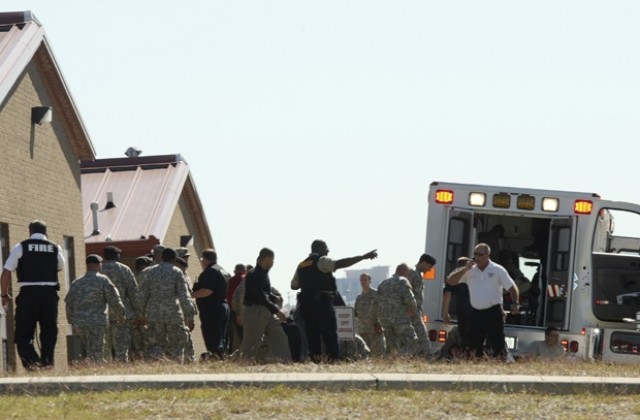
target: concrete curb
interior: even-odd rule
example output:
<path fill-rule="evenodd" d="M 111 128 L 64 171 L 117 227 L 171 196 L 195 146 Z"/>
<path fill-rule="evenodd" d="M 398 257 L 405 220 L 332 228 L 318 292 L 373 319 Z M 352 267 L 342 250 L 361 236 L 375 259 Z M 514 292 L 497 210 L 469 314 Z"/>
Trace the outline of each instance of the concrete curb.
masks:
<path fill-rule="evenodd" d="M 387 373 L 375 374 L 305 373 L 259 373 L 257 374 L 199 374 L 177 375 L 132 375 L 0 378 L 0 394 L 19 394 L 48 395 L 68 392 L 119 391 L 144 388 L 149 389 L 235 388 L 240 387 L 268 387 L 283 386 L 301 389 L 321 389 L 340 391 L 357 389 L 366 390 L 423 390 L 460 391 L 477 390 L 506 393 L 523 392 L 532 392 L 556 394 L 598 393 L 625 394 L 640 394 L 640 378 L 602 377 L 533 376 L 515 375 L 457 375 L 435 374 L 399 374 Z"/>

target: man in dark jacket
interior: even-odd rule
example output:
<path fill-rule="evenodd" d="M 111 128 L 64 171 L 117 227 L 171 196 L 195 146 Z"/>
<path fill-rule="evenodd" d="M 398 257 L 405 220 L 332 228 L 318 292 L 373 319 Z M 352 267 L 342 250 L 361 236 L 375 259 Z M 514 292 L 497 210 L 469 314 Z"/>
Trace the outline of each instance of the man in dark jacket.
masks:
<path fill-rule="evenodd" d="M 196 299 L 197 306 L 201 323 L 201 329 L 206 348 L 208 352 L 222 360 L 225 354 L 224 349 L 224 340 L 229 313 L 229 308 L 226 300 L 227 282 L 225 275 L 229 276 L 221 267 L 217 265 L 217 255 L 215 251 L 210 248 L 202 252 L 201 264 L 203 271 L 198 278 L 193 287 L 192 297 Z"/>
<path fill-rule="evenodd" d="M 263 336 L 269 348 L 276 358 L 285 363 L 291 362 L 291 355 L 287 336 L 276 317 L 281 321 L 286 321 L 286 316 L 277 305 L 278 298 L 273 294 L 268 273 L 274 263 L 274 252 L 270 249 L 264 248 L 260 250 L 255 269 L 248 273 L 245 280 L 244 307 L 243 315 L 244 335 L 240 348 L 241 357 L 247 359 L 254 360 L 258 349 L 262 341 Z"/>
<path fill-rule="evenodd" d="M 293 290 L 301 289 L 298 298 L 306 328 L 309 352 L 313 362 L 321 362 L 321 342 L 324 341 L 329 361 L 338 360 L 340 355 L 334 306 L 335 301 L 339 296 L 333 272 L 339 269 L 349 267 L 363 260 L 377 258 L 377 251 L 373 250 L 361 256 L 333 260 L 327 257 L 329 250 L 327 244 L 321 240 L 314 240 L 311 246 L 311 254 L 299 264 L 290 285 Z"/>

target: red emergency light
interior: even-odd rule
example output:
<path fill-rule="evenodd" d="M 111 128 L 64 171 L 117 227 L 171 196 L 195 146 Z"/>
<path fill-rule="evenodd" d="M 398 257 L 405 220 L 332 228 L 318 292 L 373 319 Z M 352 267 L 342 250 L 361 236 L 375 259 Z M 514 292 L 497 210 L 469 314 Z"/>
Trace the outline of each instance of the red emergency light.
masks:
<path fill-rule="evenodd" d="M 579 343 L 576 341 L 571 341 L 569 347 L 569 351 L 572 353 L 578 353 L 579 349 Z"/>

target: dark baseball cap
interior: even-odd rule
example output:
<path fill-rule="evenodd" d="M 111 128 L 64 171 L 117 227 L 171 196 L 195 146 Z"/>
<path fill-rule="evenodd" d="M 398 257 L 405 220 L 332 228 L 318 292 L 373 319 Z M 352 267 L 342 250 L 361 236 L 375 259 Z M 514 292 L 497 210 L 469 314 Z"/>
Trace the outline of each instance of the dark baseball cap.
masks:
<path fill-rule="evenodd" d="M 99 255 L 93 254 L 91 254 L 86 257 L 86 264 L 99 264 L 101 263 L 103 259 Z"/>
<path fill-rule="evenodd" d="M 104 249 L 104 252 L 121 253 L 122 251 L 121 249 L 115 246 L 111 245 L 110 246 L 106 246 Z"/>
<path fill-rule="evenodd" d="M 111 257 L 115 257 L 123 251 L 119 248 L 115 246 L 106 246 L 104 249 L 104 256 L 107 258 Z"/>
<path fill-rule="evenodd" d="M 174 248 L 165 248 L 162 252 L 162 256 L 163 260 L 175 260 L 176 257 L 177 259 L 177 254 Z"/>

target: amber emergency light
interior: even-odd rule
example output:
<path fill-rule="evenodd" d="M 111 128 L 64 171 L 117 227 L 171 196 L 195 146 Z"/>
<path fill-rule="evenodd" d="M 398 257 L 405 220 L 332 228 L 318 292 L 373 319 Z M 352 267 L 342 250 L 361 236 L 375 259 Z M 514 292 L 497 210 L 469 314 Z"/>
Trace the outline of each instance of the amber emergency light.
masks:
<path fill-rule="evenodd" d="M 436 203 L 443 204 L 452 204 L 453 202 L 454 195 L 453 191 L 449 190 L 437 190 L 435 194 L 435 199 Z"/>
<path fill-rule="evenodd" d="M 576 214 L 580 214 L 587 215 L 591 213 L 593 208 L 593 204 L 592 201 L 588 200 L 576 200 L 574 206 L 574 211 Z"/>
<path fill-rule="evenodd" d="M 517 208 L 523 210 L 533 210 L 535 207 L 535 199 L 533 196 L 524 194 L 517 197 Z"/>
<path fill-rule="evenodd" d="M 493 195 L 493 207 L 500 208 L 509 208 L 511 204 L 511 197 L 509 194 L 505 193 L 498 193 Z"/>

